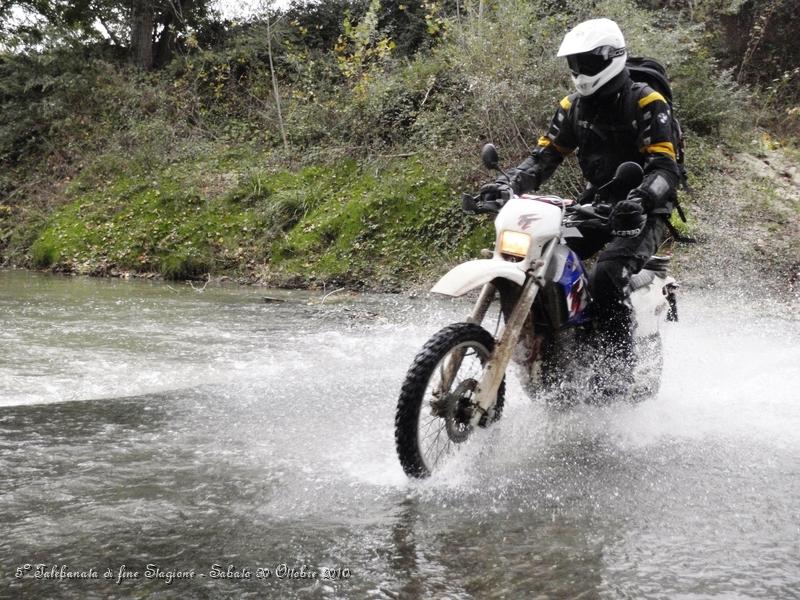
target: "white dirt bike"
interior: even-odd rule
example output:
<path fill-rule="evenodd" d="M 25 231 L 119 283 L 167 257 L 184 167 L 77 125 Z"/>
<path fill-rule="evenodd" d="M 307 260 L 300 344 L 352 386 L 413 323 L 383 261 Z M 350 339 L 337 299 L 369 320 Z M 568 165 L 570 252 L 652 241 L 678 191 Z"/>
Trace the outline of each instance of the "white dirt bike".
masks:
<path fill-rule="evenodd" d="M 395 419 L 395 443 L 400 461 L 407 476 L 426 478 L 480 427 L 486 427 L 500 418 L 505 400 L 505 375 L 511 365 L 516 366 L 521 382 L 530 396 L 541 394 L 557 404 L 601 401 L 591 383 L 592 332 L 595 325 L 591 317 L 586 271 L 580 259 L 565 243 L 570 236 L 581 236 L 575 225 L 588 219 L 605 220 L 594 208 L 553 196 L 527 195 L 511 197 L 499 211 L 483 210 L 477 198 L 465 194 L 462 201 L 466 212 L 495 212 L 496 243 L 490 258 L 468 261 L 453 268 L 434 285 L 431 292 L 457 298 L 479 289 L 472 313 L 465 321 L 446 326 L 431 337 L 413 361 L 402 386 Z M 659 326 L 665 320 L 677 320 L 676 281 L 665 272 L 670 258 L 654 256 L 631 280 L 631 298 L 637 360 L 634 374 L 635 386 L 627 397 L 637 401 L 655 394 L 660 384 L 662 359 Z M 642 168 L 635 163 L 623 163 L 612 181 L 630 190 L 641 182 Z M 480 325 L 496 300 L 505 323 L 495 335 Z M 481 157 L 488 168 L 499 169 L 495 147 L 487 143 Z"/>

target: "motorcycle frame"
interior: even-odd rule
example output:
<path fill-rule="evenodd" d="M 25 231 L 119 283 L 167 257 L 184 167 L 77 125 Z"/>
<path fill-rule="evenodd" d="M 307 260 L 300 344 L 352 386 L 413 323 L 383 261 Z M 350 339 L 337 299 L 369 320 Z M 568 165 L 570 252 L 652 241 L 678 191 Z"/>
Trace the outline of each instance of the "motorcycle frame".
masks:
<path fill-rule="evenodd" d="M 481 292 L 467 321 L 480 326 L 497 294 L 496 278 L 507 279 L 520 287 L 520 293 L 496 340 L 494 349 L 486 363 L 475 391 L 474 410 L 469 423 L 476 427 L 493 408 L 498 390 L 539 290 L 545 285 L 549 266 L 556 249 L 564 240 L 563 221 L 567 200 L 548 198 L 557 201 L 532 204 L 530 198 L 514 196 L 497 217 L 495 223 L 497 234 L 493 259 L 470 261 L 455 267 L 438 282 L 431 291 L 453 296 L 459 296 L 481 285 Z M 531 240 L 527 255 L 519 262 L 507 262 L 500 253 L 500 237 L 505 230 L 528 232 L 530 225 L 537 222 L 537 226 L 530 231 Z M 443 367 L 441 388 L 448 390 L 463 358 L 463 352 L 456 352 Z"/>

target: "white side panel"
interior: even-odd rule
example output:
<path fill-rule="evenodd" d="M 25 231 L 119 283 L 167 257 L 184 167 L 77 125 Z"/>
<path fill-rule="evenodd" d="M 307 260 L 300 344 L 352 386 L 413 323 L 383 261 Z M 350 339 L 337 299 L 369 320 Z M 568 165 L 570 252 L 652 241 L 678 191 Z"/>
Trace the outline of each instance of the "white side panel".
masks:
<path fill-rule="evenodd" d="M 662 291 L 664 286 L 671 281 L 675 280 L 671 277 L 665 278 L 656 276 L 652 283 L 633 292 L 630 297 L 633 308 L 635 323 L 634 336 L 639 337 L 644 337 L 658 332 L 660 323 L 665 320 L 669 306 L 667 300 Z"/>
<path fill-rule="evenodd" d="M 431 291 L 435 293 L 456 297 L 461 296 L 473 289 L 477 288 L 494 279 L 500 277 L 508 279 L 520 285 L 524 283 L 525 273 L 514 263 L 493 259 L 480 259 L 462 263 L 451 270 L 438 281 Z"/>

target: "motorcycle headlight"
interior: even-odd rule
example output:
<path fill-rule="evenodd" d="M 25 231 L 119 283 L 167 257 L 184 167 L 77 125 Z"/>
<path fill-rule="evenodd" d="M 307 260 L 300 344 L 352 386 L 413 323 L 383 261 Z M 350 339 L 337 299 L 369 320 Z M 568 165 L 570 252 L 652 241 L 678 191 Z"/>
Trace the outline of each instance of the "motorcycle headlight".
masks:
<path fill-rule="evenodd" d="M 507 230 L 501 233 L 500 244 L 500 253 L 507 254 L 522 258 L 526 258 L 531 242 L 531 238 L 529 234 Z"/>

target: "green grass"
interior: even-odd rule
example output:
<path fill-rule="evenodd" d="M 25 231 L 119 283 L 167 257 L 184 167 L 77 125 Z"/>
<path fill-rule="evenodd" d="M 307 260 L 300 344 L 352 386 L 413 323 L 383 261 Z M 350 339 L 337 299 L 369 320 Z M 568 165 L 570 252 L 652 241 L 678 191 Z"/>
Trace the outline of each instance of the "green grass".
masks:
<path fill-rule="evenodd" d="M 99 189 L 87 190 L 87 182 L 78 182 L 72 186 L 73 201 L 54 213 L 30 249 L 33 266 L 85 273 L 101 273 L 111 269 L 145 272 L 156 272 L 173 279 L 196 277 L 208 272 L 222 271 L 239 267 L 244 257 L 241 245 L 249 240 L 256 228 L 256 216 L 249 211 L 237 210 L 233 201 L 222 195 L 209 197 L 169 167 L 155 177 L 120 175 Z"/>
<path fill-rule="evenodd" d="M 423 157 L 410 157 L 377 164 L 347 160 L 289 171 L 268 168 L 266 158 L 238 148 L 230 149 L 171 164 L 154 173 L 131 166 L 90 169 L 67 188 L 69 201 L 41 224 L 29 251 L 34 267 L 89 274 L 106 274 L 114 272 L 157 273 L 168 279 L 198 278 L 207 274 L 255 277 L 272 284 L 309 286 L 335 284 L 386 289 L 411 281 L 431 278 L 452 264 L 478 255 L 480 249 L 491 246 L 494 232 L 490 219 L 463 216 L 459 208 L 457 182 L 466 179 L 464 173 L 433 170 Z M 701 198 L 710 192 L 709 185 L 720 166 L 711 146 L 700 142 L 689 155 L 690 180 Z M 693 196 L 682 194 L 682 203 L 690 219 L 685 225 L 674 216 L 672 221 L 685 236 L 694 234 Z"/>
<path fill-rule="evenodd" d="M 470 251 L 474 241 L 469 235 L 476 226 L 475 221 L 466 219 L 460 212 L 456 192 L 445 178 L 431 174 L 422 160 L 412 159 L 393 163 L 377 174 L 367 169 L 359 169 L 355 163 L 349 163 L 323 174 L 322 181 L 335 181 L 337 186 L 326 195 L 271 247 L 271 265 L 280 273 L 307 282 L 315 280 L 351 283 L 365 283 L 372 286 L 386 287 L 428 272 L 451 256 L 462 257 Z"/>
<path fill-rule="evenodd" d="M 326 282 L 372 287 L 389 287 L 427 273 L 445 263 L 476 255 L 479 248 L 490 244 L 492 225 L 461 215 L 456 192 L 446 175 L 433 175 L 421 158 L 398 160 L 379 166 L 358 164 L 353 161 L 307 167 L 294 172 L 266 169 L 260 157 L 232 153 L 227 157 L 208 157 L 170 165 L 156 174 L 136 171 L 133 166 L 124 173 L 98 169 L 72 183 L 67 191 L 70 201 L 47 219 L 32 244 L 29 258 L 34 267 L 89 274 L 106 274 L 114 270 L 158 274 L 170 279 L 194 278 L 209 274 L 251 275 L 255 273 L 277 284 L 311 285 Z"/>

